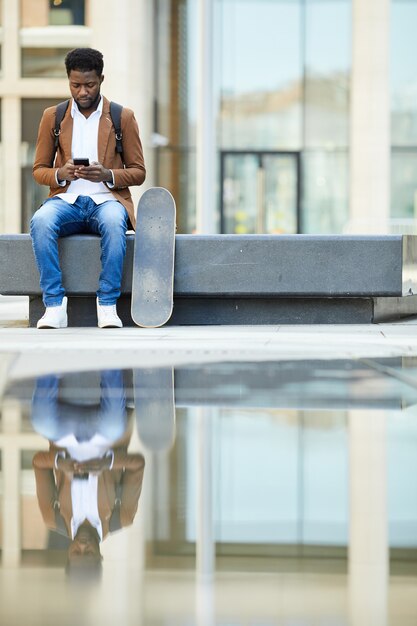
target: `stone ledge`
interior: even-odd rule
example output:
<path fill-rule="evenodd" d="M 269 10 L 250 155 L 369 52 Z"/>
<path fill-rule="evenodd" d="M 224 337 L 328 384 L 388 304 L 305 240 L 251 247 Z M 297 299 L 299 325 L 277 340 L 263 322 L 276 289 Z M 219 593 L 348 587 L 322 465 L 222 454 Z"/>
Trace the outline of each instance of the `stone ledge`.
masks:
<path fill-rule="evenodd" d="M 384 236 L 343 236 L 295 235 L 287 236 L 253 235 L 242 236 L 234 235 L 177 235 L 174 292 L 176 296 L 189 297 L 395 297 L 417 292 L 417 237 L 400 235 Z M 100 270 L 100 242 L 98 237 L 89 235 L 76 235 L 60 240 L 60 252 L 64 284 L 69 296 L 89 296 L 96 292 Z M 0 235 L 0 294 L 40 296 L 39 277 L 35 264 L 29 234 L 16 235 Z M 121 292 L 126 295 L 131 293 L 134 235 L 128 235 L 126 258 Z"/>
<path fill-rule="evenodd" d="M 173 313 L 168 325 L 178 326 L 219 325 L 259 325 L 366 324 L 397 320 L 417 314 L 417 296 L 403 296 L 405 297 L 321 298 L 291 298 L 287 297 L 251 298 L 228 298 L 175 297 Z M 97 327 L 96 303 L 94 297 L 81 297 L 77 296 L 68 298 L 68 314 L 69 326 Z M 134 326 L 130 313 L 131 296 L 123 295 L 118 302 L 118 312 L 125 326 Z M 29 324 L 33 327 L 44 312 L 43 300 L 39 297 L 30 297 L 29 316 Z"/>

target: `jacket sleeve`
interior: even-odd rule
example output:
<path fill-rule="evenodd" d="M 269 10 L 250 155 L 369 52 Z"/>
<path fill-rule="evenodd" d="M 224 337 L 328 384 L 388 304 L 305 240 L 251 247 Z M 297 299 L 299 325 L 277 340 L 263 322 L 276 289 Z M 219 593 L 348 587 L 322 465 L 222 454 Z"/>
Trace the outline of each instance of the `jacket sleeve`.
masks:
<path fill-rule="evenodd" d="M 38 184 L 48 186 L 52 189 L 59 188 L 56 178 L 56 172 L 58 168 L 53 167 L 55 152 L 54 124 L 56 107 L 50 107 L 44 111 L 39 127 L 35 153 L 34 165 L 32 170 L 34 178 Z"/>
<path fill-rule="evenodd" d="M 138 125 L 132 110 L 127 108 L 123 108 L 121 121 L 123 137 L 123 150 L 124 168 L 112 168 L 114 177 L 114 189 L 119 189 L 136 185 L 140 185 L 144 182 L 146 175 L 142 144 L 140 138 Z"/>
<path fill-rule="evenodd" d="M 39 452 L 35 454 L 32 462 L 35 474 L 36 488 L 39 507 L 45 523 L 49 528 L 55 528 L 55 514 L 54 505 L 56 501 L 56 488 L 54 472 L 53 471 L 55 455 L 53 450 L 48 452 Z"/>
<path fill-rule="evenodd" d="M 122 527 L 132 524 L 134 518 L 136 513 L 142 486 L 145 463 L 143 455 L 139 454 L 123 454 L 119 456 L 116 452 L 113 468 L 118 469 L 123 464 L 124 470 L 123 474 L 120 513 L 120 520 Z"/>

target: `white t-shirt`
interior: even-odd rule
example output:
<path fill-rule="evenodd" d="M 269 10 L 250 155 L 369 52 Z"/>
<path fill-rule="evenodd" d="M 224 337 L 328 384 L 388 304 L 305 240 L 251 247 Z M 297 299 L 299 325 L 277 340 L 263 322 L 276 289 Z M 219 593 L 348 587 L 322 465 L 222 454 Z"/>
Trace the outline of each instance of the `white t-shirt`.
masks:
<path fill-rule="evenodd" d="M 71 114 L 73 121 L 72 148 L 71 148 L 72 158 L 89 158 L 90 163 L 98 161 L 98 133 L 99 123 L 103 108 L 103 97 L 101 97 L 97 109 L 87 118 L 80 112 L 73 98 L 71 101 Z M 79 195 L 90 196 L 97 205 L 108 200 L 112 200 L 113 196 L 109 189 L 103 182 L 97 183 L 82 179 L 78 179 L 70 182 L 67 192 L 55 195 L 72 205 Z M 60 185 L 64 187 L 66 183 L 64 180 Z"/>

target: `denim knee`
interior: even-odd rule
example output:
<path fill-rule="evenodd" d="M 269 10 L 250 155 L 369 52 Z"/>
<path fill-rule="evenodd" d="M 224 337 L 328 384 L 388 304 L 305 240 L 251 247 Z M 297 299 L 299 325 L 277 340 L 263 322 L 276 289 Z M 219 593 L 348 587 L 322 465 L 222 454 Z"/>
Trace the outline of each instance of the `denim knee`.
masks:
<path fill-rule="evenodd" d="M 116 215 L 106 216 L 105 219 L 100 220 L 99 227 L 101 234 L 111 235 L 116 234 L 114 235 L 120 236 L 120 234 L 125 234 L 127 227 L 127 222 L 124 216 Z"/>
<path fill-rule="evenodd" d="M 49 230 L 53 230 L 54 224 L 52 220 L 50 215 L 42 212 L 41 213 L 39 209 L 32 217 L 30 223 L 30 234 L 36 233 L 36 234 L 40 233 L 44 233 Z"/>
<path fill-rule="evenodd" d="M 37 213 L 35 213 L 32 217 L 30 221 L 30 232 L 31 234 L 38 229 L 38 226 L 42 220 L 40 219 Z"/>
<path fill-rule="evenodd" d="M 119 202 L 107 202 L 99 208 L 101 209 L 95 217 L 101 234 L 109 234 L 122 232 L 125 233 L 127 229 L 127 221 L 128 217 L 125 208 Z"/>

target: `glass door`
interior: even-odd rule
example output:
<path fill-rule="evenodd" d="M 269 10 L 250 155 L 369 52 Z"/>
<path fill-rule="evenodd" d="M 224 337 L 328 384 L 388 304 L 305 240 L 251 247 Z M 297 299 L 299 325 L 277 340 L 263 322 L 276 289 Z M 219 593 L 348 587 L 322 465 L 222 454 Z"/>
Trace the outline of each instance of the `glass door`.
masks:
<path fill-rule="evenodd" d="M 226 151 L 221 153 L 221 179 L 222 183 L 221 206 L 221 229 L 223 233 L 242 234 L 268 233 L 273 234 L 290 234 L 299 232 L 299 195 L 300 167 L 299 152 L 264 152 L 242 151 Z"/>

